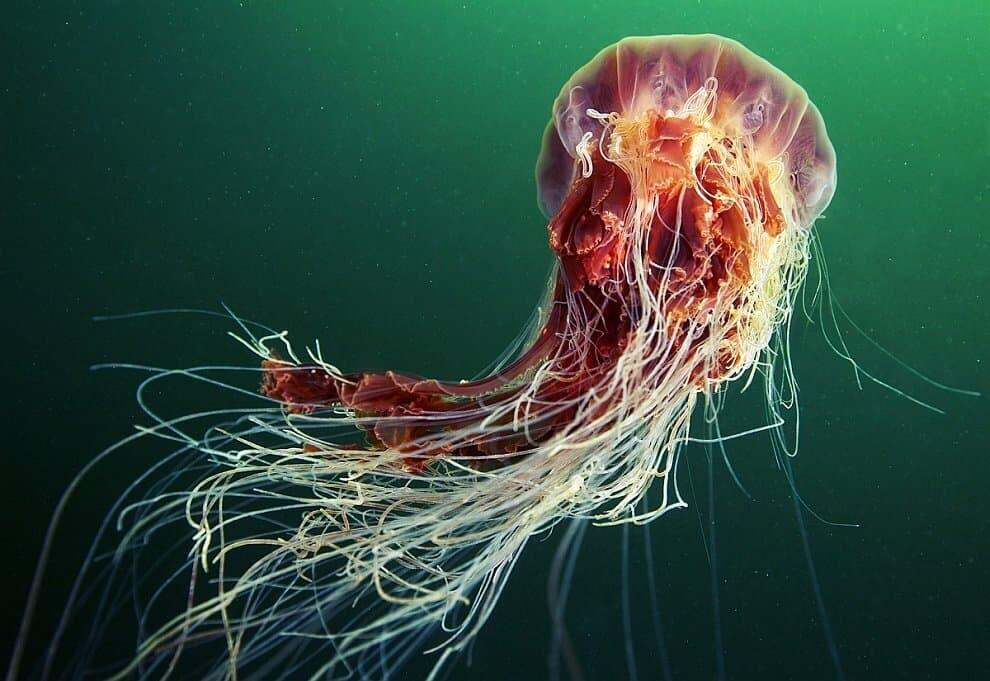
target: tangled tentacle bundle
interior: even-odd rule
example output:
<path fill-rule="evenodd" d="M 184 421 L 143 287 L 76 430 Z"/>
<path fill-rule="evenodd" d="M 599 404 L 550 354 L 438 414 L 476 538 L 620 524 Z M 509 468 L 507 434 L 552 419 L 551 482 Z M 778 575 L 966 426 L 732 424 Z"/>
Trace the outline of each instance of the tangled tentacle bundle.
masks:
<path fill-rule="evenodd" d="M 568 81 L 557 100 L 536 171 L 541 205 L 549 218 L 547 237 L 558 262 L 530 338 L 511 362 L 476 382 L 446 382 L 395 372 L 344 372 L 324 360 L 318 347 L 301 360 L 283 335 L 242 340 L 262 358 L 264 395 L 277 403 L 187 443 L 212 463 L 197 484 L 146 503 L 128 538 L 181 516 L 194 531 L 189 607 L 149 633 L 121 677 L 144 665 L 167 673 L 196 641 L 223 640 L 224 650 L 212 673 L 278 675 L 300 668 L 315 676 L 378 675 L 430 641 L 441 652 L 436 668 L 470 641 L 491 613 L 515 561 L 530 538 L 566 518 L 587 517 L 602 523 L 646 522 L 684 504 L 676 485 L 677 454 L 688 439 L 693 410 L 732 380 L 761 373 L 772 381 L 776 335 L 786 326 L 808 264 L 810 229 L 835 190 L 834 156 L 818 113 L 797 84 L 738 44 L 712 35 L 626 39 L 606 49 Z M 654 483 L 660 486 L 659 504 L 637 515 L 633 510 Z M 216 579 L 195 581 L 199 571 Z"/>

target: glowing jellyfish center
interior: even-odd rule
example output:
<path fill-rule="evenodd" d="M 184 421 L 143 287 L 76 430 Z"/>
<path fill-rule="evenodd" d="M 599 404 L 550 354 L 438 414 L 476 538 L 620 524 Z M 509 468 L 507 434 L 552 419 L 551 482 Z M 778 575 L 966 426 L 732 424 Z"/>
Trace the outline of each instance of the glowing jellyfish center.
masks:
<path fill-rule="evenodd" d="M 215 434 L 198 445 L 218 466 L 197 485 L 155 511 L 156 519 L 176 518 L 193 526 L 195 565 L 223 567 L 242 550 L 253 557 L 246 568 L 227 567 L 213 594 L 197 602 L 149 635 L 131 669 L 157 655 L 163 668 L 182 643 L 226 631 L 219 669 L 264 669 L 275 632 L 292 631 L 280 646 L 334 645 L 321 649 L 317 674 L 348 671 L 374 677 L 417 646 L 432 627 L 444 633 L 438 667 L 472 638 L 491 612 L 512 566 L 528 539 L 564 518 L 589 517 L 603 523 L 645 521 L 683 504 L 676 487 L 677 455 L 688 436 L 693 408 L 726 382 L 750 371 L 771 383 L 781 337 L 807 266 L 811 225 L 832 198 L 836 162 L 820 116 L 799 85 L 737 43 L 714 35 L 628 38 L 605 49 L 567 82 L 554 105 L 536 171 L 541 207 L 549 219 L 549 243 L 558 261 L 535 323 L 510 360 L 479 380 L 445 382 L 397 372 L 343 371 L 323 358 L 318 346 L 302 360 L 283 335 L 245 341 L 264 359 L 263 393 L 278 404 L 238 431 L 226 424 L 224 447 Z M 653 509 L 634 511 L 655 482 L 662 490 Z M 286 525 L 286 508 L 299 522 Z"/>

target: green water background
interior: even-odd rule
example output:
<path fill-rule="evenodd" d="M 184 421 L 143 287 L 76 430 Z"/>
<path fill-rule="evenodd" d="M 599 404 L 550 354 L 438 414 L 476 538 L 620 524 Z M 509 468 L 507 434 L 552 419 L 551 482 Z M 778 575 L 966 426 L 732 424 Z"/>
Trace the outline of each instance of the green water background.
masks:
<path fill-rule="evenodd" d="M 629 34 L 717 32 L 739 40 L 802 84 L 822 111 L 838 156 L 838 192 L 819 228 L 836 296 L 868 334 L 907 362 L 946 383 L 988 391 L 990 174 L 990 10 L 985 2 L 899 2 L 739 3 L 685 2 L 213 2 L 13 2 L 0 11 L 0 223 L 4 301 L 5 413 L 2 649 L 8 651 L 48 514 L 73 474 L 102 447 L 128 432 L 138 418 L 130 373 L 87 371 L 90 364 L 114 359 L 172 366 L 249 361 L 217 322 L 192 316 L 94 324 L 91 315 L 168 307 L 216 307 L 222 299 L 242 315 L 288 329 L 297 340 L 321 339 L 325 354 L 342 367 L 395 367 L 454 379 L 475 374 L 512 339 L 535 305 L 550 264 L 543 219 L 536 206 L 532 170 L 551 101 L 570 74 L 604 46 Z M 858 390 L 851 367 L 827 348 L 819 327 L 798 320 L 794 336 L 795 369 L 801 383 L 802 445 L 794 470 L 807 503 L 829 520 L 862 524 L 854 530 L 808 520 L 812 551 L 848 678 L 973 679 L 990 665 L 987 397 L 974 400 L 932 390 L 855 336 L 849 339 L 855 356 L 875 374 L 947 411 L 937 415 L 872 384 Z M 763 438 L 732 442 L 729 455 L 755 501 L 747 500 L 718 468 L 718 551 L 726 666 L 730 679 L 833 679 L 787 490 Z M 661 519 L 652 528 L 669 655 L 678 679 L 712 676 L 712 596 L 695 508 Z M 545 678 L 549 633 L 545 588 L 553 541 L 530 546 L 467 665 L 456 666 L 452 679 Z M 619 529 L 592 530 L 577 569 L 568 620 L 588 679 L 626 678 L 619 587 Z M 101 466 L 74 500 L 42 601 L 33 655 L 58 613 L 72 572 L 109 499 L 155 456 L 137 450 Z M 660 679 L 638 534 L 634 534 L 632 619 L 640 678 Z M 759 409 L 744 399 L 727 417 L 742 426 L 758 423 Z M 705 475 L 701 450 L 688 451 L 694 477 Z"/>

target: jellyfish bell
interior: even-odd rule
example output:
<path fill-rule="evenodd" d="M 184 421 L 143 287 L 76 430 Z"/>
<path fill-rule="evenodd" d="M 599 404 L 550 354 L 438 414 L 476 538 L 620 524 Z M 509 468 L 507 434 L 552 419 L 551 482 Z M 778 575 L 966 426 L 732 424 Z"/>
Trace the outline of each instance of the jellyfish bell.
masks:
<path fill-rule="evenodd" d="M 679 35 L 647 37 L 629 37 L 603 49 L 565 84 L 554 103 L 552 116 L 546 129 L 536 169 L 539 205 L 548 218 L 556 214 L 575 179 L 580 142 L 587 137 L 586 145 L 616 144 L 619 157 L 631 163 L 638 152 L 659 161 L 661 150 L 669 151 L 672 145 L 659 142 L 693 138 L 684 161 L 697 161 L 712 147 L 728 140 L 744 144 L 755 168 L 762 166 L 773 170 L 772 179 L 785 179 L 786 186 L 773 182 L 776 197 L 789 202 L 784 207 L 792 224 L 808 229 L 829 203 L 836 186 L 835 154 L 818 109 L 810 101 L 805 91 L 784 73 L 734 40 L 714 35 Z M 619 140 L 612 134 L 616 128 L 602 125 L 603 117 L 588 111 L 614 114 L 621 122 Z M 621 130 L 640 132 L 623 151 Z M 689 122 L 698 128 L 678 128 Z"/>
<path fill-rule="evenodd" d="M 146 533 L 169 523 L 191 528 L 190 545 L 182 551 L 191 580 L 188 606 L 151 628 L 141 615 L 143 636 L 134 658 L 115 675 L 171 673 L 187 644 L 219 646 L 211 668 L 196 668 L 202 678 L 251 672 L 264 676 L 382 676 L 436 635 L 437 670 L 470 642 L 490 614 L 515 561 L 529 539 L 567 518 L 592 518 L 601 523 L 646 522 L 684 504 L 676 485 L 677 456 L 687 441 L 695 406 L 727 382 L 752 370 L 773 381 L 771 341 L 790 318 L 794 297 L 806 271 L 811 225 L 827 205 L 835 188 L 835 160 L 820 115 L 800 86 L 734 41 L 715 36 L 627 38 L 601 52 L 569 80 L 554 104 L 536 170 L 540 207 L 548 215 L 548 244 L 558 259 L 533 329 L 509 361 L 477 380 L 443 381 L 403 372 L 345 371 L 326 360 L 319 345 L 296 353 L 284 332 L 258 337 L 245 325 L 239 338 L 261 358 L 263 408 L 199 433 L 178 432 L 185 419 L 162 420 L 144 432 L 182 441 L 202 479 L 190 487 L 187 476 L 172 476 L 155 487 L 153 498 L 121 500 L 121 507 L 144 509 L 114 555 L 139 550 Z M 633 512 L 655 484 L 661 489 L 655 507 Z M 219 579 L 195 578 L 213 568 Z"/>

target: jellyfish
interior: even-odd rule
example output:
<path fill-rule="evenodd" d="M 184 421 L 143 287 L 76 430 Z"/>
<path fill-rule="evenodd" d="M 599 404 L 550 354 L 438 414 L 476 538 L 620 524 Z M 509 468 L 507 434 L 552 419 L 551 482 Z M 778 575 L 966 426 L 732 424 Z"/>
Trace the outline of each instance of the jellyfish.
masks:
<path fill-rule="evenodd" d="M 183 565 L 164 580 L 187 594 L 170 614 L 159 591 L 142 604 L 137 648 L 110 676 L 166 677 L 186 665 L 200 678 L 381 678 L 422 649 L 435 653 L 435 674 L 478 636 L 528 541 L 567 519 L 591 519 L 599 524 L 646 523 L 687 504 L 678 489 L 677 467 L 699 405 L 714 405 L 729 383 L 764 378 L 769 400 L 777 399 L 787 378 L 786 330 L 809 263 L 813 224 L 830 202 L 836 185 L 835 156 L 820 114 L 800 85 L 738 43 L 716 35 L 627 37 L 605 48 L 566 82 L 553 104 L 536 167 L 536 185 L 555 264 L 533 322 L 504 360 L 480 378 L 448 382 L 399 371 L 343 370 L 326 358 L 319 344 L 298 351 L 285 333 L 263 333 L 245 323 L 234 336 L 260 358 L 262 408 L 224 412 L 224 421 L 192 433 L 188 425 L 203 418 L 160 419 L 141 433 L 177 441 L 187 467 L 124 498 L 116 509 L 122 534 L 113 558 L 120 562 L 167 527 L 181 527 Z M 212 381 L 204 371 L 186 370 L 189 379 Z M 653 486 L 660 490 L 653 505 L 641 504 Z"/>

